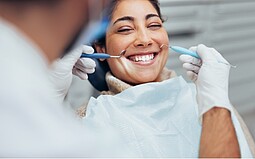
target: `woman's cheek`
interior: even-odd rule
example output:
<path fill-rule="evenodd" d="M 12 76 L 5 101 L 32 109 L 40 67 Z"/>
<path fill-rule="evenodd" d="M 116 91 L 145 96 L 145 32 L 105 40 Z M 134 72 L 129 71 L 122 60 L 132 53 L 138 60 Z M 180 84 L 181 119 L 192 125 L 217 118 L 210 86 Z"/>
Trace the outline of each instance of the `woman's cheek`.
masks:
<path fill-rule="evenodd" d="M 120 54 L 122 50 L 126 49 L 128 47 L 127 40 L 124 38 L 110 38 L 106 41 L 108 41 L 106 45 L 107 50 L 112 51 L 108 53 L 110 53 L 110 54 L 114 55 L 118 55 Z"/>
<path fill-rule="evenodd" d="M 162 39 L 162 43 L 165 44 L 167 44 L 168 46 L 169 40 L 168 35 L 166 31 L 161 34 Z"/>
<path fill-rule="evenodd" d="M 163 43 L 164 44 L 168 45 L 169 42 L 168 35 L 165 31 L 160 31 L 162 32 L 158 32 L 156 35 L 156 33 L 152 34 L 154 36 L 152 37 L 153 41 L 155 41 L 160 47 Z"/>

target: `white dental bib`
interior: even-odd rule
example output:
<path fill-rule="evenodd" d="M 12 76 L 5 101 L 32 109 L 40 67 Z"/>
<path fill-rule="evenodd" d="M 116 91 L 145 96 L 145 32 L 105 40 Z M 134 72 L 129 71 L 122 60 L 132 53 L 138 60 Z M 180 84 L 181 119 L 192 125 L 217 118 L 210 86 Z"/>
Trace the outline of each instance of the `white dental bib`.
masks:
<path fill-rule="evenodd" d="M 128 156 L 124 154 L 119 157 L 198 157 L 201 131 L 201 126 L 198 119 L 195 84 L 189 84 L 181 77 L 176 77 L 164 81 L 144 84 L 132 87 L 116 95 L 100 95 L 97 99 L 93 98 L 90 99 L 87 109 L 86 117 L 84 117 L 84 121 L 85 125 L 90 126 L 103 127 L 107 130 L 107 127 L 113 127 L 120 136 L 119 143 L 127 146 L 132 155 L 129 152 Z M 239 124 L 234 118 L 235 126 L 237 130 L 240 145 L 242 154 L 244 153 L 248 158 L 251 155 L 247 144 Z M 112 151 L 124 151 L 117 147 L 113 147 Z M 246 149 L 245 153 L 242 149 Z M 107 145 L 108 147 L 112 145 Z"/>

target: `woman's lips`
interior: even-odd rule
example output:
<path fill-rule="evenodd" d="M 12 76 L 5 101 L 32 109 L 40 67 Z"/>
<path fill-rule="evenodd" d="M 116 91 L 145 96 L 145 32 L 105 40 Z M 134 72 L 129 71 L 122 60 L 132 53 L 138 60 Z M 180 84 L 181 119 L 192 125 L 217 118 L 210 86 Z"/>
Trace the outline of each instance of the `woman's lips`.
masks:
<path fill-rule="evenodd" d="M 157 52 L 153 52 L 153 53 L 140 54 L 136 54 L 128 56 L 127 59 L 137 64 L 142 64 L 140 65 L 149 64 L 153 63 L 155 58 L 158 54 Z"/>

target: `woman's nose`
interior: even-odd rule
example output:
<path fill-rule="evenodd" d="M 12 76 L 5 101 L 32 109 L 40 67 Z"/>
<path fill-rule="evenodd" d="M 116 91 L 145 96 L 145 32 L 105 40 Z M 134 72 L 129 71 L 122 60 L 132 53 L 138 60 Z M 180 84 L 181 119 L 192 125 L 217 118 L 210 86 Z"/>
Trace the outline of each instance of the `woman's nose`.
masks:
<path fill-rule="evenodd" d="M 152 45 L 152 40 L 149 33 L 144 29 L 143 30 L 139 30 L 137 33 L 137 36 L 135 41 L 134 44 L 136 47 L 147 47 L 151 45 Z"/>

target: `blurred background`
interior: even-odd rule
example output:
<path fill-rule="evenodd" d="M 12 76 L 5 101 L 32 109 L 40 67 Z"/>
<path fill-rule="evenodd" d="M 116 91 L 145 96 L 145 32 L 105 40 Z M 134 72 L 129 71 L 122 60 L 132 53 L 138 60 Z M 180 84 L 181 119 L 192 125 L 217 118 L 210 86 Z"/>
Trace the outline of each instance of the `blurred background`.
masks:
<path fill-rule="evenodd" d="M 167 20 L 164 25 L 168 32 L 171 45 L 176 45 L 188 48 L 191 46 L 202 43 L 208 46 L 213 47 L 219 51 L 232 65 L 236 65 L 238 68 L 232 68 L 230 72 L 230 84 L 229 93 L 230 99 L 233 105 L 238 111 L 243 118 L 254 138 L 255 136 L 255 72 L 255 20 L 255 0 L 159 0 L 161 4 L 162 14 Z M 92 87 L 88 81 L 82 81 L 74 76 L 74 78 L 71 89 L 67 97 L 72 106 L 76 108 L 88 101 L 91 96 L 95 96 L 99 93 Z M 185 71 L 183 70 L 177 54 L 170 52 L 169 61 L 168 59 L 167 67 L 176 71 L 178 75 L 182 75 L 188 81 Z"/>

